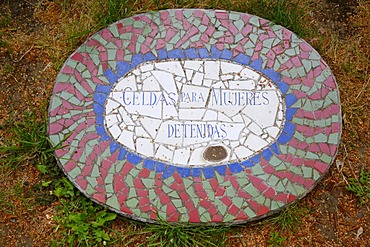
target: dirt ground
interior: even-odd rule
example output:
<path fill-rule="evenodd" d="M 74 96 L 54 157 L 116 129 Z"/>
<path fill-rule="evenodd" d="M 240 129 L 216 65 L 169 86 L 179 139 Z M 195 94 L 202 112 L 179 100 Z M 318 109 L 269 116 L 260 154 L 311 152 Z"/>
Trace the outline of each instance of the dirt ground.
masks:
<path fill-rule="evenodd" d="M 336 161 L 319 185 L 297 205 L 306 208 L 311 212 L 303 215 L 301 226 L 295 231 L 283 231 L 281 235 L 287 238 L 283 245 L 292 246 L 370 246 L 370 215 L 369 204 L 360 205 L 357 197 L 345 189 L 349 178 L 358 177 L 361 170 L 370 171 L 370 92 L 369 88 L 370 18 L 370 2 L 351 0 L 307 0 L 309 8 L 306 18 L 311 30 L 316 30 L 318 35 L 305 37 L 307 41 L 315 47 L 332 69 L 340 89 L 343 115 L 343 124 L 342 143 Z M 34 108 L 41 115 L 41 109 L 47 109 L 48 101 L 61 61 L 65 60 L 78 46 L 60 45 L 66 38 L 58 21 L 60 17 L 57 6 L 52 0 L 0 0 L 0 146 L 6 132 L 5 121 L 11 117 L 12 122 L 20 119 L 22 113 Z M 0 174 L 0 188 L 18 188 L 21 196 L 8 199 L 10 204 L 0 209 L 0 246 L 48 246 L 51 240 L 58 237 L 54 230 L 55 222 L 51 219 L 58 201 L 43 206 L 34 202 L 37 198 L 34 186 L 43 178 L 34 166 L 25 166 L 10 174 Z M 273 226 L 260 222 L 243 226 L 235 233 L 230 234 L 230 246 L 266 246 L 271 232 L 276 230 Z M 125 229 L 128 223 L 118 220 L 111 226 L 118 230 Z M 356 236 L 360 227 L 364 230 L 361 235 Z"/>

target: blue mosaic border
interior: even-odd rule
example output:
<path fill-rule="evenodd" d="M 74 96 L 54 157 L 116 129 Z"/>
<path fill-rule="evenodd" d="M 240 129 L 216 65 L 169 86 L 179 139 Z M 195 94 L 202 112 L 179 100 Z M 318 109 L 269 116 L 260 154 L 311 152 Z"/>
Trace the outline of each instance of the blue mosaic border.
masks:
<path fill-rule="evenodd" d="M 110 85 L 98 85 L 94 94 L 94 99 L 93 108 L 96 115 L 96 132 L 101 136 L 100 141 L 110 141 L 110 153 L 119 152 L 118 160 L 126 160 L 135 165 L 143 161 L 143 166 L 148 169 L 157 173 L 162 173 L 162 179 L 170 177 L 176 171 L 183 177 L 188 177 L 190 176 L 199 177 L 203 174 L 206 179 L 213 178 L 216 170 L 221 175 L 226 175 L 226 166 L 234 174 L 243 171 L 245 168 L 252 167 L 260 162 L 262 156 L 268 162 L 274 154 L 280 154 L 279 144 L 286 144 L 293 137 L 295 130 L 295 126 L 291 121 L 298 108 L 291 107 L 297 100 L 296 96 L 292 94 L 288 94 L 289 85 L 281 80 L 281 74 L 271 69 L 262 69 L 263 59 L 257 59 L 252 62 L 249 56 L 242 54 L 237 55 L 233 58 L 233 52 L 227 49 L 219 50 L 213 45 L 209 51 L 205 48 L 190 48 L 185 50 L 177 49 L 167 51 L 164 49 L 158 50 L 158 55 L 157 57 L 151 53 L 142 54 L 140 53 L 133 55 L 130 63 L 122 61 L 117 63 L 117 74 L 108 68 L 104 74 L 110 83 Z M 211 165 L 200 168 L 201 167 L 188 168 L 165 163 L 148 158 L 144 158 L 137 154 L 126 149 L 120 144 L 115 141 L 107 132 L 104 125 L 105 102 L 114 84 L 127 73 L 142 63 L 153 61 L 160 61 L 170 59 L 203 59 L 203 58 L 228 60 L 242 65 L 246 65 L 253 69 L 262 73 L 274 82 L 280 90 L 284 98 L 286 107 L 284 127 L 276 141 L 263 150 L 260 154 L 257 154 L 246 160 L 229 164 Z"/>

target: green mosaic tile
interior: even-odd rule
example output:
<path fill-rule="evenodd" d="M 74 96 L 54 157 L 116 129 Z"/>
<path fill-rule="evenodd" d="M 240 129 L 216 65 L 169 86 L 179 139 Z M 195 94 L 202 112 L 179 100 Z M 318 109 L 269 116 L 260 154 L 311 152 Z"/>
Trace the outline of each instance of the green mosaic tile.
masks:
<path fill-rule="evenodd" d="M 282 162 L 281 164 L 275 167 L 275 169 L 278 173 L 278 171 L 283 171 L 287 169 L 286 165 Z"/>
<path fill-rule="evenodd" d="M 81 73 L 85 71 L 86 70 L 86 66 L 81 63 L 78 63 L 76 67 L 77 70 Z"/>
<path fill-rule="evenodd" d="M 198 209 L 199 214 L 201 215 L 206 212 L 207 212 L 207 209 L 203 208 L 205 207 L 199 206 Z"/>
<path fill-rule="evenodd" d="M 137 208 L 139 201 L 137 198 L 130 198 L 132 199 L 128 199 L 125 203 L 127 206 L 128 207 L 132 210 L 135 210 L 133 209 Z"/>
<path fill-rule="evenodd" d="M 278 70 L 281 66 L 281 65 L 278 60 L 275 60 L 274 65 L 274 70 Z"/>
<path fill-rule="evenodd" d="M 128 198 L 137 198 L 136 188 L 135 190 L 135 188 L 131 188 L 129 189 Z"/>
<path fill-rule="evenodd" d="M 296 155 L 295 154 L 297 149 L 291 146 L 288 146 L 288 150 L 287 148 L 288 154 Z"/>
<path fill-rule="evenodd" d="M 250 207 L 246 207 L 244 210 L 244 213 L 250 218 L 252 218 L 256 216 L 256 214 Z"/>
<path fill-rule="evenodd" d="M 304 150 L 297 149 L 295 155 L 298 157 L 305 157 L 306 153 L 306 151 Z"/>
<path fill-rule="evenodd" d="M 196 194 L 193 187 L 189 187 L 186 191 L 191 198 L 195 198 L 196 196 Z"/>
<path fill-rule="evenodd" d="M 260 175 L 264 174 L 264 172 L 261 166 L 260 165 L 256 165 L 252 167 L 251 170 L 253 175 Z"/>
<path fill-rule="evenodd" d="M 260 25 L 259 20 L 257 17 L 253 16 L 249 19 L 249 23 L 257 27 L 261 26 Z"/>
<path fill-rule="evenodd" d="M 306 72 L 310 71 L 312 68 L 312 64 L 310 60 L 302 59 L 301 61 L 304 67 Z"/>
<path fill-rule="evenodd" d="M 332 157 L 326 154 L 322 154 L 320 157 L 320 158 L 324 163 L 329 164 L 331 163 L 332 159 Z"/>
<path fill-rule="evenodd" d="M 212 188 L 209 182 L 209 181 L 206 180 L 202 182 L 203 188 L 207 191 L 211 190 L 210 191 L 213 189 Z"/>
<path fill-rule="evenodd" d="M 71 76 L 63 74 L 59 74 L 57 78 L 57 81 L 60 82 L 67 82 L 71 80 Z"/>
<path fill-rule="evenodd" d="M 227 187 L 226 191 L 226 195 L 231 198 L 235 197 L 236 194 L 234 188 L 232 187 Z"/>
<path fill-rule="evenodd" d="M 95 189 L 89 184 L 88 183 L 85 191 L 86 195 L 88 195 L 93 196 L 91 195 L 95 194 L 96 190 L 95 192 Z"/>
<path fill-rule="evenodd" d="M 297 68 L 291 68 L 293 69 L 289 70 L 290 77 L 292 78 L 296 78 L 298 75 Z"/>
<path fill-rule="evenodd" d="M 217 208 L 219 212 L 223 215 L 225 215 L 226 212 L 228 208 L 227 207 L 227 206 L 220 201 L 218 201 L 220 200 L 216 198 L 216 202 L 218 202 L 217 204 Z"/>
<path fill-rule="evenodd" d="M 270 165 L 275 166 L 277 166 L 281 164 L 281 160 L 275 156 L 272 156 L 270 160 Z M 285 146 L 285 152 L 283 153 L 286 153 L 286 148 Z M 281 151 L 283 152 L 282 149 Z"/>
<path fill-rule="evenodd" d="M 249 185 L 243 187 L 244 192 L 245 191 L 249 191 L 247 192 L 253 197 L 255 197 L 259 195 L 259 193 L 257 189 L 251 184 L 247 184 Z"/>
<path fill-rule="evenodd" d="M 295 132 L 293 136 L 295 136 L 293 137 L 302 142 L 305 141 L 305 137 L 300 133 L 299 132 Z"/>
<path fill-rule="evenodd" d="M 285 187 L 281 181 L 279 182 L 278 182 L 275 188 L 276 191 L 279 192 L 284 192 L 285 191 Z"/>
<path fill-rule="evenodd" d="M 271 210 L 276 210 L 276 209 L 280 208 L 280 206 L 277 202 L 272 200 L 271 203 Z"/>
<path fill-rule="evenodd" d="M 137 177 L 140 172 L 140 170 L 136 168 L 134 168 L 130 170 L 129 175 L 131 175 L 133 177 Z"/>
<path fill-rule="evenodd" d="M 300 67 L 298 68 L 297 69 L 297 74 L 301 77 L 306 77 L 307 75 L 306 71 L 305 71 L 304 67 Z"/>
<path fill-rule="evenodd" d="M 280 180 L 277 176 L 273 175 L 271 175 L 267 181 L 268 183 L 268 185 L 273 186 L 275 186 Z"/>
<path fill-rule="evenodd" d="M 332 115 L 331 118 L 333 123 L 340 122 L 339 116 L 337 115 Z"/>
<path fill-rule="evenodd" d="M 155 187 L 155 183 L 153 179 L 149 178 L 142 178 L 141 180 L 146 188 L 148 189 L 153 188 Z"/>
<path fill-rule="evenodd" d="M 291 48 L 286 50 L 285 51 L 284 53 L 288 56 L 295 56 L 296 54 L 296 53 L 295 49 Z"/>
<path fill-rule="evenodd" d="M 113 197 L 108 198 L 106 202 L 106 204 L 110 206 L 115 209 L 119 210 L 120 208 L 120 206 L 118 200 L 116 196 L 111 196 Z"/>
<path fill-rule="evenodd" d="M 285 186 L 287 191 L 292 194 L 296 196 L 297 196 L 299 195 L 295 189 L 295 188 L 291 182 L 289 181 L 287 181 L 286 186 Z"/>
<path fill-rule="evenodd" d="M 183 180 L 184 186 L 186 189 L 192 186 L 193 184 L 193 180 L 189 178 L 184 178 Z"/>
<path fill-rule="evenodd" d="M 69 157 L 68 159 L 66 158 L 60 158 L 59 161 L 62 166 L 66 164 L 69 160 Z"/>
<path fill-rule="evenodd" d="M 76 68 L 77 66 L 77 62 L 73 60 L 70 59 L 66 61 L 66 65 L 67 65 L 72 68 Z"/>
<path fill-rule="evenodd" d="M 267 181 L 270 176 L 270 174 L 266 174 L 266 173 L 262 175 L 258 175 L 258 179 L 259 178 L 264 181 Z"/>
<path fill-rule="evenodd" d="M 333 144 L 337 144 L 339 139 L 339 134 L 337 133 L 333 133 L 329 135 L 328 143 Z"/>
<path fill-rule="evenodd" d="M 251 56 L 253 55 L 254 51 L 254 49 L 247 49 L 245 52 L 246 55 Z"/>
<path fill-rule="evenodd" d="M 92 187 L 96 187 L 97 185 L 97 181 L 95 177 L 86 177 L 86 179 L 88 182 Z"/>
<path fill-rule="evenodd" d="M 175 191 L 173 191 L 167 194 L 172 198 L 180 198 L 179 194 Z"/>
<path fill-rule="evenodd" d="M 52 145 L 54 146 L 58 145 L 61 141 L 62 139 L 58 136 L 60 135 L 50 135 L 49 138 Z"/>
<path fill-rule="evenodd" d="M 239 186 L 241 186 L 242 187 L 250 183 L 249 179 L 245 178 L 239 178 L 237 179 Z"/>
<path fill-rule="evenodd" d="M 244 27 L 245 25 L 243 21 L 242 20 L 238 20 L 233 23 L 240 32 Z"/>
<path fill-rule="evenodd" d="M 72 178 L 75 179 L 80 173 L 81 175 L 81 170 L 80 168 L 76 166 L 75 168 L 70 171 L 69 171 L 68 175 Z"/>
<path fill-rule="evenodd" d="M 292 184 L 297 192 L 298 193 L 297 196 L 300 195 L 301 195 L 307 190 L 305 188 L 296 184 L 293 184 L 292 182 Z"/>
<path fill-rule="evenodd" d="M 320 133 L 320 134 L 314 136 L 315 142 L 320 143 L 324 143 L 328 141 L 328 137 L 323 134 Z"/>
<path fill-rule="evenodd" d="M 303 175 L 303 173 L 300 167 L 292 166 L 290 166 L 290 171 L 298 175 Z"/>
<path fill-rule="evenodd" d="M 305 120 L 305 119 L 294 117 L 293 116 L 292 122 L 296 124 L 303 125 L 304 125 L 306 121 Z M 309 124 L 308 126 L 310 126 Z"/>
<path fill-rule="evenodd" d="M 254 200 L 258 203 L 263 205 L 266 198 L 262 195 L 260 195 L 254 198 Z"/>
<path fill-rule="evenodd" d="M 114 191 L 113 185 L 110 184 L 105 186 L 107 194 L 108 193 L 112 193 L 113 195 Z"/>
<path fill-rule="evenodd" d="M 303 176 L 306 178 L 312 178 L 312 168 L 303 166 L 302 168 L 303 172 Z"/>
<path fill-rule="evenodd" d="M 206 212 L 202 214 L 201 213 L 201 218 L 202 222 L 211 222 L 212 221 L 211 218 L 210 214 Z"/>
<path fill-rule="evenodd" d="M 116 25 L 112 25 L 109 27 L 109 31 L 113 34 L 114 37 L 119 37 L 119 35 L 118 30 Z"/>
<path fill-rule="evenodd" d="M 158 199 L 156 192 L 152 189 L 151 188 L 148 192 L 150 201 L 155 201 L 155 199 Z"/>
<path fill-rule="evenodd" d="M 269 208 L 271 208 L 271 200 L 268 198 L 266 198 L 264 203 L 262 204 Z"/>
<path fill-rule="evenodd" d="M 244 199 L 239 197 L 233 197 L 232 200 L 233 204 L 239 208 L 241 208 L 244 202 Z"/>
<path fill-rule="evenodd" d="M 171 201 L 175 207 L 179 210 L 179 209 L 184 207 L 183 206 L 182 200 L 178 199 L 172 199 Z"/>
<path fill-rule="evenodd" d="M 320 174 L 317 170 L 313 169 L 313 178 L 314 180 L 318 180 L 320 178 Z"/>

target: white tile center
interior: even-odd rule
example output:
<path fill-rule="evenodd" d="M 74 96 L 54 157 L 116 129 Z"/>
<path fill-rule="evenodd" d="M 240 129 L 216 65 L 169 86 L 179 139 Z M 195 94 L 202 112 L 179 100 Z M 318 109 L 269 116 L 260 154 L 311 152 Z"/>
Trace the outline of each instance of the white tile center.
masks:
<path fill-rule="evenodd" d="M 144 63 L 132 70 L 119 80 L 114 86 L 108 97 L 105 108 L 105 125 L 108 133 L 116 140 L 130 150 L 145 157 L 181 166 L 200 166 L 220 163 L 204 159 L 203 154 L 208 146 L 222 146 L 227 150 L 227 155 L 222 162 L 228 163 L 244 160 L 257 153 L 276 140 L 280 133 L 285 120 L 285 107 L 280 90 L 266 77 L 248 67 L 228 61 L 216 60 L 171 60 Z"/>

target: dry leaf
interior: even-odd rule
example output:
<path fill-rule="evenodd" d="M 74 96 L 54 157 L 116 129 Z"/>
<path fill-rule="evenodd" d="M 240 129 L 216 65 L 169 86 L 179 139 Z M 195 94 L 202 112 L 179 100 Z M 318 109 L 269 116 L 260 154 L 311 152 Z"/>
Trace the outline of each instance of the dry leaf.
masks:
<path fill-rule="evenodd" d="M 357 231 L 356 238 L 356 242 L 359 238 L 359 236 L 363 233 L 363 229 L 361 226 Z"/>
<path fill-rule="evenodd" d="M 344 162 L 337 159 L 336 162 L 336 166 L 339 172 L 340 171 L 341 171 L 343 167 L 344 163 Z"/>

